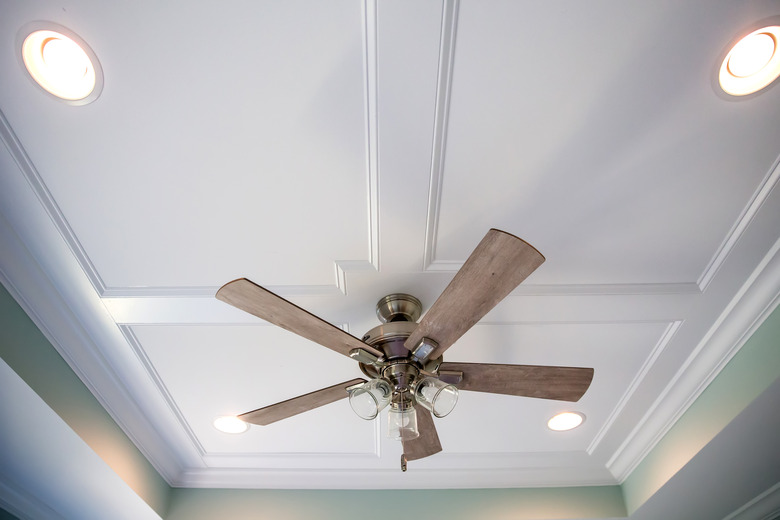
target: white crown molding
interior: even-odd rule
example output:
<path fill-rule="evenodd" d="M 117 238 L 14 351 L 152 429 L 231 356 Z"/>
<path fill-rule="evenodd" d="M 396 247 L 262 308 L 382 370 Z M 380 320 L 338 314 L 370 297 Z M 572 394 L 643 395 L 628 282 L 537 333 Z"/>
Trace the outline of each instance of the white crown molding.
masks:
<path fill-rule="evenodd" d="M 559 468 L 530 468 L 433 470 L 417 465 L 417 461 L 412 461 L 408 472 L 401 474 L 400 465 L 391 468 L 371 469 L 316 470 L 310 469 L 301 470 L 293 469 L 280 470 L 211 468 L 185 471 L 173 485 L 177 487 L 198 488 L 279 489 L 322 489 L 322 482 L 328 482 L 328 489 L 360 490 L 381 489 L 464 489 L 593 486 L 615 486 L 615 481 L 608 477 L 594 476 L 589 469 L 572 469 L 563 478 Z M 463 478 L 464 472 L 468 474 L 468 478 Z"/>
<path fill-rule="evenodd" d="M 0 214 L 0 241 L 3 245 L 0 261 L 0 281 L 50 343 L 113 419 L 156 469 L 161 476 L 169 482 L 185 465 L 186 458 L 179 448 L 172 450 L 166 441 L 160 437 L 154 427 L 150 411 L 139 406 L 120 376 L 112 367 L 110 362 L 101 354 L 90 333 L 82 325 L 70 306 L 60 295 L 33 257 L 7 223 L 4 217 Z M 114 323 L 106 313 L 102 318 L 114 328 Z M 123 410 L 121 415 L 114 410 Z"/>
<path fill-rule="evenodd" d="M 368 216 L 369 262 L 377 272 L 380 267 L 379 224 L 379 161 L 378 110 L 377 87 L 378 83 L 377 68 L 377 43 L 378 39 L 377 22 L 377 0 L 364 0 L 362 7 L 363 11 L 363 34 L 364 78 L 366 149 L 366 164 L 368 195 Z M 338 287 L 346 294 L 345 284 Z M 337 277 L 337 281 L 342 280 Z"/>
<path fill-rule="evenodd" d="M 125 325 L 120 325 L 119 328 L 129 345 L 142 364 L 156 388 L 165 401 L 168 407 L 172 412 L 181 429 L 185 432 L 193 447 L 199 454 L 202 458 L 206 452 L 199 440 L 187 422 L 161 378 L 155 369 L 151 361 L 130 327 Z"/>
<path fill-rule="evenodd" d="M 730 514 L 723 518 L 723 520 L 775 520 L 780 517 L 780 482 L 779 482 L 763 492 Z"/>
<path fill-rule="evenodd" d="M 455 52 L 459 7 L 459 0 L 445 0 L 443 3 L 437 85 L 436 90 L 432 152 L 430 172 L 429 197 L 427 211 L 423 267 L 425 272 L 434 261 L 437 239 L 439 212 L 441 200 L 443 168 L 446 149 L 447 133 L 454 66 Z"/>
<path fill-rule="evenodd" d="M 780 301 L 780 239 L 778 239 L 730 301 L 662 392 L 607 462 L 606 466 L 621 484 L 674 425 L 776 307 Z"/>
<path fill-rule="evenodd" d="M 101 294 L 105 289 L 105 285 L 75 234 L 46 186 L 37 170 L 12 129 L 3 112 L 0 109 L 0 137 L 21 172 L 42 206 L 77 260 L 97 293 Z"/>
<path fill-rule="evenodd" d="M 645 283 L 635 284 L 523 284 L 516 288 L 509 296 L 584 295 L 661 295 L 702 294 L 697 283 Z M 347 278 L 350 273 L 362 273 L 377 270 L 370 262 L 359 260 L 334 261 L 336 283 L 332 285 L 288 285 L 266 286 L 267 289 L 281 296 L 330 296 L 347 294 Z M 175 298 L 213 298 L 219 288 L 218 286 L 158 286 L 154 287 L 106 287 L 101 295 L 104 298 L 147 298 L 152 297 Z M 429 269 L 428 272 L 443 272 L 445 270 Z M 452 270 L 446 272 L 457 272 L 459 267 Z"/>
<path fill-rule="evenodd" d="M 22 520 L 67 520 L 43 502 L 37 497 L 16 486 L 6 479 L 0 480 L 0 506 L 7 511 Z"/>
<path fill-rule="evenodd" d="M 362 260 L 343 260 L 334 262 L 335 280 L 334 285 L 270 285 L 264 287 L 279 296 L 330 296 L 347 294 L 347 274 L 354 273 L 377 271 L 377 267 L 373 262 Z M 103 298 L 144 298 L 153 297 L 176 298 L 191 298 L 196 297 L 213 298 L 220 287 L 216 286 L 155 286 L 151 287 L 104 287 L 99 295 Z"/>
<path fill-rule="evenodd" d="M 727 235 L 723 242 L 699 278 L 697 284 L 701 291 L 705 291 L 728 256 L 734 248 L 767 199 L 780 178 L 780 155 L 758 187 Z"/>
<path fill-rule="evenodd" d="M 156 286 L 152 287 L 107 287 L 100 296 L 103 298 L 152 298 L 156 297 L 165 298 L 214 298 L 220 286 Z M 337 283 L 333 285 L 293 285 L 265 286 L 265 288 L 278 295 L 285 296 L 328 296 L 344 294 L 340 287 L 345 283 L 338 280 L 339 276 L 345 276 L 346 272 L 350 271 L 351 267 L 342 268 L 339 264 L 349 264 L 350 262 L 335 263 Z M 355 264 L 368 264 L 364 261 L 355 261 Z M 344 274 L 339 273 L 344 270 Z"/>
<path fill-rule="evenodd" d="M 19 172 L 7 171 L 0 179 L 0 198 L 2 210 L 0 214 L 0 280 L 39 329 L 104 408 L 163 478 L 170 482 L 184 467 L 200 466 L 200 457 L 186 448 L 186 437 L 171 420 L 171 414 L 162 398 L 146 380 L 148 376 L 132 352 L 99 296 L 95 273 L 84 267 L 86 256 L 62 217 L 21 145 L 0 112 L 0 136 Z M 18 235 L 16 229 L 24 231 L 24 236 Z"/>
<path fill-rule="evenodd" d="M 557 285 L 547 284 L 521 284 L 508 296 L 530 296 L 559 295 L 563 296 L 596 295 L 600 296 L 613 295 L 696 295 L 701 293 L 696 283 L 643 283 L 641 284 L 561 284 Z"/>
<path fill-rule="evenodd" d="M 679 329 L 683 322 L 679 320 L 669 323 L 667 327 L 655 345 L 639 370 L 600 429 L 594 437 L 591 443 L 585 451 L 590 455 L 592 455 L 622 412 L 637 389 L 640 385 L 651 368 Z"/>

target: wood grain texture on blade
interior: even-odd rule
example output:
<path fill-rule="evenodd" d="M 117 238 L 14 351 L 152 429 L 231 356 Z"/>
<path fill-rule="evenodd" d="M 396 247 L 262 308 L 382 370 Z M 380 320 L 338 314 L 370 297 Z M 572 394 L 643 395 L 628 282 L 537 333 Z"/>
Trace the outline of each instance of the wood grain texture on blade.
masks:
<path fill-rule="evenodd" d="M 366 381 L 364 379 L 358 378 L 319 390 L 239 415 L 238 418 L 246 422 L 258 425 L 267 425 L 280 420 L 326 405 L 349 396 L 346 388 Z"/>
<path fill-rule="evenodd" d="M 245 278 L 226 283 L 215 295 L 218 299 L 260 318 L 328 348 L 347 356 L 352 349 L 361 348 L 377 356 L 382 354 L 348 333 Z"/>
<path fill-rule="evenodd" d="M 443 362 L 439 370 L 462 372 L 463 380 L 455 386 L 462 390 L 510 395 L 575 402 L 579 400 L 589 387 L 595 371 L 591 368 L 523 365 L 484 364 L 470 363 L 453 363 Z"/>
<path fill-rule="evenodd" d="M 417 425 L 420 435 L 418 438 L 408 441 L 403 441 L 403 451 L 408 461 L 421 459 L 442 451 L 442 447 L 436 430 L 433 418 L 430 412 L 421 406 L 415 406 L 417 417 Z"/>
<path fill-rule="evenodd" d="M 424 336 L 434 340 L 440 345 L 430 356 L 431 360 L 439 356 L 543 263 L 545 259 L 533 246 L 515 236 L 496 229 L 491 229 L 472 253 L 453 279 L 423 318 L 415 331 L 406 340 L 405 347 L 411 351 Z"/>

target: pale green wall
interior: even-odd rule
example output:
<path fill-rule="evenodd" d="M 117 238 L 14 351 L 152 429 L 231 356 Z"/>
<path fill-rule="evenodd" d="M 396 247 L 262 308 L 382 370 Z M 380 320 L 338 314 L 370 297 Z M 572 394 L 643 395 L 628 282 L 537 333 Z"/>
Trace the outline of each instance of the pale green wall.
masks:
<path fill-rule="evenodd" d="M 743 410 L 775 381 L 780 377 L 780 307 L 773 312 L 649 454 L 631 474 L 622 486 L 628 512 L 633 513 L 655 493 L 684 466 Z"/>
<path fill-rule="evenodd" d="M 545 488 L 527 489 L 355 491 L 213 490 L 175 489 L 167 520 L 209 520 L 221 518 L 249 518 L 283 520 L 357 520 L 361 519 L 382 520 L 394 520 L 412 515 L 417 518 L 457 520 L 509 520 L 599 518 L 621 518 L 626 514 L 619 486 L 599 487 Z"/>
<path fill-rule="evenodd" d="M 46 403 L 56 413 L 144 500 L 160 515 L 164 516 L 167 510 L 171 488 L 118 426 L 21 308 L 2 286 L 0 286 L 0 356 Z"/>

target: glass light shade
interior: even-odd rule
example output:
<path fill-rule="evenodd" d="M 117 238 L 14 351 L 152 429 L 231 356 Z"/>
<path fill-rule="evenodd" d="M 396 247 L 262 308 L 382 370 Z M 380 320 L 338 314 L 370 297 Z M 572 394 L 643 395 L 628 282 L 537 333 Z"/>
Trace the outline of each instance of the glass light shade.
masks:
<path fill-rule="evenodd" d="M 393 406 L 388 412 L 388 437 L 393 440 L 406 441 L 419 437 L 419 432 L 417 428 L 417 420 L 416 411 L 413 406 L 407 404 L 405 408 Z"/>
<path fill-rule="evenodd" d="M 415 396 L 418 403 L 430 411 L 437 417 L 441 418 L 449 414 L 454 408 L 458 399 L 458 390 L 454 385 L 446 383 L 436 378 L 430 377 L 426 377 L 419 382 L 416 389 Z"/>
<path fill-rule="evenodd" d="M 358 416 L 367 420 L 371 420 L 377 417 L 378 413 L 388 405 L 392 396 L 392 390 L 389 384 L 385 381 L 381 379 L 374 379 L 350 390 L 349 395 L 349 401 L 352 408 Z"/>

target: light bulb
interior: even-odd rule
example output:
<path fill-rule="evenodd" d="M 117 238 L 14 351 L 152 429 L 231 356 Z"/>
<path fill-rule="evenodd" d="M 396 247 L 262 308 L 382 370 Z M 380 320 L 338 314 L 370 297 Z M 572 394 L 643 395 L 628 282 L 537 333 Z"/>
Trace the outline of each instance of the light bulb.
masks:
<path fill-rule="evenodd" d="M 775 41 L 769 34 L 763 33 L 754 33 L 742 39 L 731 51 L 728 61 L 728 69 L 734 76 L 743 78 L 753 75 L 762 69 L 771 59 L 775 51 Z"/>

